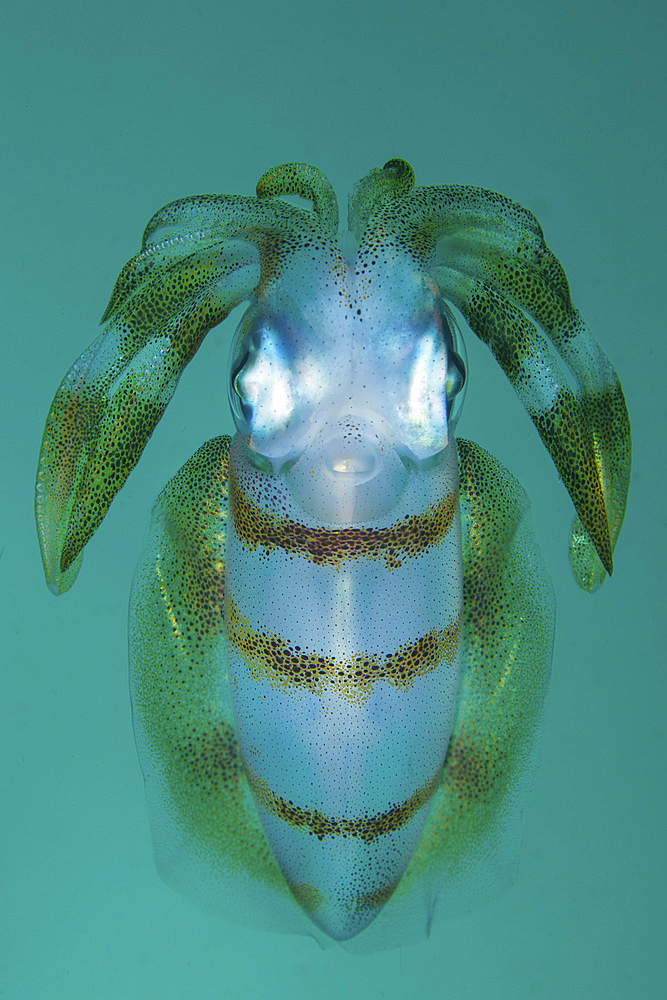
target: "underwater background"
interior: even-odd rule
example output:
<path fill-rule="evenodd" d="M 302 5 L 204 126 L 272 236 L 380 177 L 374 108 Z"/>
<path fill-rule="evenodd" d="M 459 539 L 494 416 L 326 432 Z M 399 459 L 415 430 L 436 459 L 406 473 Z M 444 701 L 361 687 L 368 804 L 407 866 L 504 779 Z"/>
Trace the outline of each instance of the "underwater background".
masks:
<path fill-rule="evenodd" d="M 665 996 L 665 418 L 664 253 L 666 146 L 665 6 L 657 2 L 429 2 L 249 3 L 191 2 L 48 3 L 27 0 L 6 5 L 2 37 L 3 197 L 0 538 L 2 809 L 0 864 L 0 997 L 147 1000 L 367 998 L 650 998 Z M 127 599 L 156 493 L 204 440 L 233 429 L 226 398 L 227 350 L 238 312 L 206 339 L 144 455 L 89 548 L 76 587 L 57 600 L 44 587 L 33 517 L 33 481 L 44 420 L 56 387 L 69 365 L 93 339 L 117 273 L 139 246 L 143 228 L 155 209 L 178 197 L 203 192 L 252 194 L 260 174 L 275 163 L 309 161 L 330 177 L 342 205 L 357 178 L 396 155 L 412 162 L 419 184 L 467 183 L 498 190 L 534 212 L 568 276 L 573 299 L 620 376 L 632 421 L 634 456 L 628 513 L 615 556 L 615 575 L 592 597 L 576 588 L 566 559 L 572 505 L 533 427 L 486 347 L 467 335 L 469 389 L 457 434 L 483 444 L 518 476 L 532 500 L 536 530 L 554 582 L 558 604 L 556 644 L 540 764 L 527 816 L 519 875 L 512 890 L 474 914 L 437 922 L 425 942 L 359 958 L 304 938 L 259 933 L 200 911 L 161 882 L 154 868 L 141 774 L 134 750 L 127 679 Z"/>

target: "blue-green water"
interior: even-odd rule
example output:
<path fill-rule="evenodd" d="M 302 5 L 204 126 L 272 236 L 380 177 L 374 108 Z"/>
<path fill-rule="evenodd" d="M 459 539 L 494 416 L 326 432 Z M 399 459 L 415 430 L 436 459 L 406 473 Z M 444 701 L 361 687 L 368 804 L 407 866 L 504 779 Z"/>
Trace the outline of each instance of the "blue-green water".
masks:
<path fill-rule="evenodd" d="M 665 131 L 663 46 L 667 18 L 660 3 L 445 3 L 235 4 L 116 3 L 104 6 L 26 1 L 3 15 L 3 332 L 0 575 L 3 639 L 0 996 L 17 1000 L 175 1000 L 435 997 L 476 999 L 661 997 L 664 990 L 665 673 L 663 332 Z M 620 374 L 633 425 L 634 463 L 628 517 L 616 554 L 614 578 L 591 598 L 576 590 L 566 560 L 570 502 L 519 403 L 482 346 L 468 339 L 470 385 L 459 431 L 496 453 L 522 481 L 533 500 L 537 528 L 559 599 L 556 647 L 540 768 L 527 818 L 519 877 L 513 889 L 491 905 L 456 921 L 442 921 L 423 944 L 361 958 L 299 938 L 256 933 L 202 912 L 161 883 L 155 871 L 131 724 L 126 665 L 127 594 L 154 495 L 203 441 L 230 428 L 225 387 L 227 345 L 234 318 L 207 339 L 135 472 L 88 551 L 75 589 L 57 601 L 44 588 L 32 515 L 33 476 L 45 415 L 61 374 L 92 338 L 119 268 L 138 247 L 143 226 L 155 209 L 178 196 L 213 191 L 252 193 L 258 176 L 273 163 L 303 159 L 326 171 L 342 200 L 356 178 L 394 155 L 410 159 L 420 184 L 470 183 L 502 191 L 534 211 L 569 276 L 573 298 Z"/>

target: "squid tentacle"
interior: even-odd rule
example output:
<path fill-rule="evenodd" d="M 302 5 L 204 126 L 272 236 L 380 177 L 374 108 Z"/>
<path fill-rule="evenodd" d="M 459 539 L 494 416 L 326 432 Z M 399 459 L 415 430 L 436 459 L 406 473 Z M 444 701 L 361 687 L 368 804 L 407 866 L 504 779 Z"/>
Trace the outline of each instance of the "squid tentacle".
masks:
<path fill-rule="evenodd" d="M 36 510 L 47 581 L 57 593 L 68 588 L 75 577 L 82 549 L 100 523 L 169 402 L 182 371 L 208 333 L 234 306 L 280 276 L 289 252 L 332 236 L 338 224 L 338 204 L 328 179 L 316 169 L 297 163 L 275 167 L 260 178 L 256 197 L 205 195 L 179 199 L 156 212 L 145 228 L 141 251 L 122 269 L 103 317 L 105 332 L 76 361 L 57 390 L 45 428 L 37 480 Z M 350 195 L 348 215 L 351 232 L 367 249 L 379 241 L 412 259 L 437 282 L 442 295 L 458 307 L 478 337 L 488 344 L 527 408 L 564 481 L 578 512 L 573 524 L 570 559 L 575 578 L 584 589 L 593 590 L 612 569 L 612 555 L 625 513 L 631 462 L 629 418 L 618 376 L 571 302 L 567 279 L 532 213 L 500 194 L 462 185 L 414 189 L 414 173 L 406 161 L 394 159 L 360 179 Z M 280 194 L 299 194 L 313 203 L 312 212 L 281 202 Z"/>
<path fill-rule="evenodd" d="M 303 209 L 278 201 L 260 202 L 257 198 L 221 195 L 200 195 L 176 200 L 155 213 L 144 230 L 141 251 L 128 261 L 119 274 L 101 322 L 105 322 L 112 317 L 125 300 L 154 275 L 159 278 L 169 265 L 177 266 L 192 253 L 217 247 L 222 243 L 229 247 L 234 240 L 249 243 L 259 250 L 271 233 L 301 245 L 307 235 L 321 230 L 318 218 Z"/>
<path fill-rule="evenodd" d="M 296 195 L 312 202 L 313 209 L 323 229 L 332 235 L 337 233 L 339 222 L 339 211 L 335 190 L 326 176 L 320 171 L 306 163 L 286 163 L 272 168 L 264 173 L 257 183 L 256 192 L 258 199 L 269 199 L 284 195 Z"/>
<path fill-rule="evenodd" d="M 542 230 L 532 213 L 503 196 L 482 189 L 453 185 L 418 189 L 396 203 L 388 204 L 374 220 L 370 239 L 387 239 L 434 276 L 442 294 L 458 307 L 477 336 L 489 345 L 529 412 L 566 485 L 578 513 L 573 522 L 570 561 L 576 581 L 586 590 L 593 590 L 613 568 L 612 556 L 626 507 L 631 461 L 630 425 L 617 374 L 572 304 L 564 270 L 545 242 Z M 536 321 L 548 338 L 542 337 L 529 317 Z"/>
<path fill-rule="evenodd" d="M 380 169 L 374 168 L 354 185 L 348 196 L 348 227 L 358 241 L 362 238 L 372 216 L 383 209 L 388 202 L 392 203 L 413 191 L 415 178 L 413 167 L 406 161 L 398 158 L 392 158 Z"/>
<path fill-rule="evenodd" d="M 281 241 L 285 241 L 285 249 L 297 250 L 319 226 L 316 216 L 287 204 L 221 196 L 203 196 L 172 203 L 156 214 L 146 228 L 142 250 L 126 264 L 117 281 L 103 317 L 105 331 L 72 366 L 59 386 L 49 411 L 41 447 L 36 486 L 36 515 L 47 583 L 56 594 L 70 589 L 80 565 L 80 553 L 106 515 L 109 505 L 135 465 L 174 392 L 182 371 L 197 351 L 205 335 L 263 283 L 276 278 L 282 262 Z"/>
<path fill-rule="evenodd" d="M 551 348 L 551 343 L 521 311 L 484 285 L 443 268 L 437 268 L 437 279 L 443 293 L 462 312 L 471 328 L 490 348 L 528 412 L 552 458 L 607 572 L 612 573 L 612 549 L 603 484 L 600 477 L 594 441 L 589 431 L 587 415 L 568 367 Z"/>

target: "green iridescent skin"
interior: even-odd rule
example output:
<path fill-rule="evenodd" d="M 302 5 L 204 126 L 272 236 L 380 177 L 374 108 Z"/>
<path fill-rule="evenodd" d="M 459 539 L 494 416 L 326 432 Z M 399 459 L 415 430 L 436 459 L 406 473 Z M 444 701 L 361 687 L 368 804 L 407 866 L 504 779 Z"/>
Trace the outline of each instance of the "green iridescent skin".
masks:
<path fill-rule="evenodd" d="M 206 333 L 243 300 L 259 301 L 307 259 L 325 275 L 339 265 L 337 201 L 328 179 L 306 164 L 283 164 L 264 174 L 253 197 L 206 195 L 181 199 L 158 211 L 146 227 L 140 252 L 123 267 L 104 315 L 102 334 L 76 361 L 60 384 L 47 418 L 37 472 L 35 508 L 46 582 L 56 594 L 69 590 L 79 570 L 84 549 L 135 464 Z M 379 258 L 397 268 L 419 270 L 427 283 L 462 313 L 474 333 L 488 346 L 527 409 L 576 507 L 569 557 L 576 582 L 593 591 L 610 572 L 627 500 L 631 460 L 630 422 L 618 376 L 570 300 L 568 281 L 532 213 L 499 194 L 463 185 L 415 188 L 412 167 L 397 158 L 359 180 L 350 194 L 345 249 L 353 244 L 358 274 Z M 158 497 L 149 541 L 135 581 L 131 618 L 132 678 L 139 752 L 152 806 L 156 844 L 181 844 L 176 854 L 164 848 L 161 864 L 171 882 L 227 895 L 268 925 L 307 930 L 266 843 L 239 756 L 225 675 L 223 612 L 228 439 L 219 438 L 203 446 Z M 394 919 L 402 924 L 416 907 L 426 911 L 433 895 L 469 882 L 471 892 L 509 880 L 518 855 L 522 806 L 527 794 L 550 667 L 554 611 L 552 593 L 527 524 L 528 501 L 519 486 L 497 461 L 470 442 L 458 441 L 464 566 L 464 653 L 456 718 L 439 787 L 413 861 L 371 930 L 390 943 Z M 311 210 L 282 202 L 280 195 L 298 195 L 312 203 Z"/>

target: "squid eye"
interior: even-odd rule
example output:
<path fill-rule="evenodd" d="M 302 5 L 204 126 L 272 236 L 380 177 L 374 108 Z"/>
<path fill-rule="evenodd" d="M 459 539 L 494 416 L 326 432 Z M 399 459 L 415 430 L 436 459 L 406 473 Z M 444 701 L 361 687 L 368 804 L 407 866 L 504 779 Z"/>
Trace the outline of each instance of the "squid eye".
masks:
<path fill-rule="evenodd" d="M 294 407 L 294 375 L 290 361 L 280 336 L 276 330 L 267 325 L 247 331 L 239 346 L 239 350 L 232 362 L 230 384 L 230 402 L 238 430 L 245 436 L 251 438 L 259 451 L 261 442 L 267 440 L 285 429 L 292 415 Z"/>
<path fill-rule="evenodd" d="M 392 411 L 390 421 L 396 433 L 397 446 L 406 457 L 417 462 L 430 461 L 443 452 L 452 435 L 453 429 L 460 412 L 464 393 L 466 367 L 463 343 L 459 341 L 456 321 L 446 305 L 440 301 L 435 310 L 430 309 L 411 319 L 399 333 L 393 355 L 391 375 L 393 383 L 388 392 L 389 405 Z"/>
<path fill-rule="evenodd" d="M 248 449 L 249 459 L 258 468 L 278 472 L 298 457 L 315 432 L 315 426 L 324 402 L 331 399 L 335 383 L 340 384 L 340 375 L 336 369 L 341 347 L 325 332 L 315 329 L 289 296 L 274 309 L 269 301 L 254 300 L 239 324 L 232 343 L 227 390 L 236 428 Z"/>
<path fill-rule="evenodd" d="M 454 318 L 449 309 L 443 303 L 442 311 L 443 331 L 447 352 L 447 372 L 445 385 L 447 406 L 447 419 L 450 432 L 453 428 L 460 414 L 465 396 L 467 361 L 464 342 Z"/>
<path fill-rule="evenodd" d="M 242 422 L 249 428 L 252 422 L 253 409 L 247 398 L 245 398 L 241 387 L 240 378 L 250 357 L 249 351 L 245 350 L 237 360 L 233 364 L 231 373 L 230 396 L 230 402 L 236 423 Z"/>

